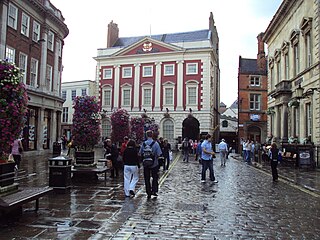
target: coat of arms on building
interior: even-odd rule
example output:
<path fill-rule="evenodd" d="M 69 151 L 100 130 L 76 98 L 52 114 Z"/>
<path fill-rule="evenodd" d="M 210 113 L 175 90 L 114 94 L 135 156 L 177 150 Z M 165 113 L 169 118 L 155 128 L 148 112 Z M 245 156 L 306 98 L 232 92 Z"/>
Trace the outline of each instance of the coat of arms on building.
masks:
<path fill-rule="evenodd" d="M 153 48 L 152 45 L 152 43 L 150 42 L 145 42 L 143 45 L 143 51 L 146 52 L 151 52 Z"/>

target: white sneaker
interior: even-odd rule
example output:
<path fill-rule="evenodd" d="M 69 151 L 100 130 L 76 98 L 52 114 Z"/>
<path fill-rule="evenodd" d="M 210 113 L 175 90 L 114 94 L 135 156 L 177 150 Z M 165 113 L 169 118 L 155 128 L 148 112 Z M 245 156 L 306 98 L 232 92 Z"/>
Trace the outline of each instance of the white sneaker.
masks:
<path fill-rule="evenodd" d="M 216 180 L 214 181 L 212 182 L 214 183 L 218 183 L 218 181 Z"/>
<path fill-rule="evenodd" d="M 205 183 L 206 181 L 205 180 L 201 180 L 201 183 Z"/>

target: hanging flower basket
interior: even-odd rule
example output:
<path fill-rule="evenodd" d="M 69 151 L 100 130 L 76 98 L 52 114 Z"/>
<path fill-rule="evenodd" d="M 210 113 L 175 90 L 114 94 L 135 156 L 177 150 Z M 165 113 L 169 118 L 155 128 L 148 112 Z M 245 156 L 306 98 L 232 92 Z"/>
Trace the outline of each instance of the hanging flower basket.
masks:
<path fill-rule="evenodd" d="M 0 61 L 0 127 L 0 158 L 3 160 L 7 160 L 8 154 L 10 151 L 10 147 L 14 140 L 18 138 L 20 134 L 24 124 L 23 120 L 25 115 L 27 111 L 27 106 L 28 98 L 26 88 L 23 82 L 20 81 L 21 74 L 19 69 L 12 63 L 5 61 Z"/>

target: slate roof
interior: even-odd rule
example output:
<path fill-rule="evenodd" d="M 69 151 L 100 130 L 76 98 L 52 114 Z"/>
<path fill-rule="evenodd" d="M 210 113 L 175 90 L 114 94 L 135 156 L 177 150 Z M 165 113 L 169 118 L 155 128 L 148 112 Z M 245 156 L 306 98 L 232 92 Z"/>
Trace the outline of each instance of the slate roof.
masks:
<path fill-rule="evenodd" d="M 211 34 L 210 30 L 199 30 L 197 31 L 188 32 L 174 33 L 164 34 L 154 35 L 148 36 L 153 39 L 167 43 L 187 42 L 198 41 L 206 40 L 210 39 L 210 34 Z M 120 37 L 113 46 L 114 47 L 126 47 L 146 37 L 147 36 L 137 36 L 135 37 Z"/>
<path fill-rule="evenodd" d="M 250 74 L 266 74 L 266 71 L 264 71 L 258 70 L 257 61 L 256 59 L 252 59 L 240 58 L 239 63 L 240 68 L 239 70 L 240 74 L 245 74 L 243 73 Z"/>

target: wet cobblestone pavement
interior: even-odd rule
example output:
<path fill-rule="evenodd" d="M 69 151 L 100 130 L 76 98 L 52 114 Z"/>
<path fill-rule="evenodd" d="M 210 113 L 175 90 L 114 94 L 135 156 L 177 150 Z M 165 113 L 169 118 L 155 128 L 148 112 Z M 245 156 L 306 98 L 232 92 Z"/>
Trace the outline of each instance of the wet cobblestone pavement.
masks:
<path fill-rule="evenodd" d="M 277 183 L 272 182 L 272 178 L 268 172 L 268 166 L 261 167 L 262 171 L 230 157 L 226 167 L 219 167 L 219 159 L 215 159 L 215 175 L 219 183 L 215 184 L 211 183 L 207 175 L 207 183 L 200 183 L 200 166 L 196 161 L 184 162 L 177 157 L 170 171 L 162 174 L 159 197 L 147 200 L 143 185 L 144 180 L 141 174 L 138 186 L 138 190 L 135 198 L 124 198 L 123 183 L 122 175 L 119 179 L 103 181 L 101 176 L 97 184 L 80 183 L 74 184 L 70 190 L 64 194 L 52 193 L 40 199 L 40 208 L 38 212 L 29 211 L 33 208 L 33 203 L 24 205 L 24 212 L 17 222 L 1 226 L 0 233 L 0 239 L 320 239 L 319 213 L 320 209 L 317 177 L 319 172 L 313 171 L 309 180 L 302 176 L 306 173 L 292 175 L 294 171 L 278 169 L 283 178 Z M 20 187 L 27 186 L 48 186 L 48 165 L 47 157 L 42 156 L 31 160 L 24 160 L 18 180 Z M 97 159 L 101 156 L 102 152 L 98 150 L 96 154 Z"/>

